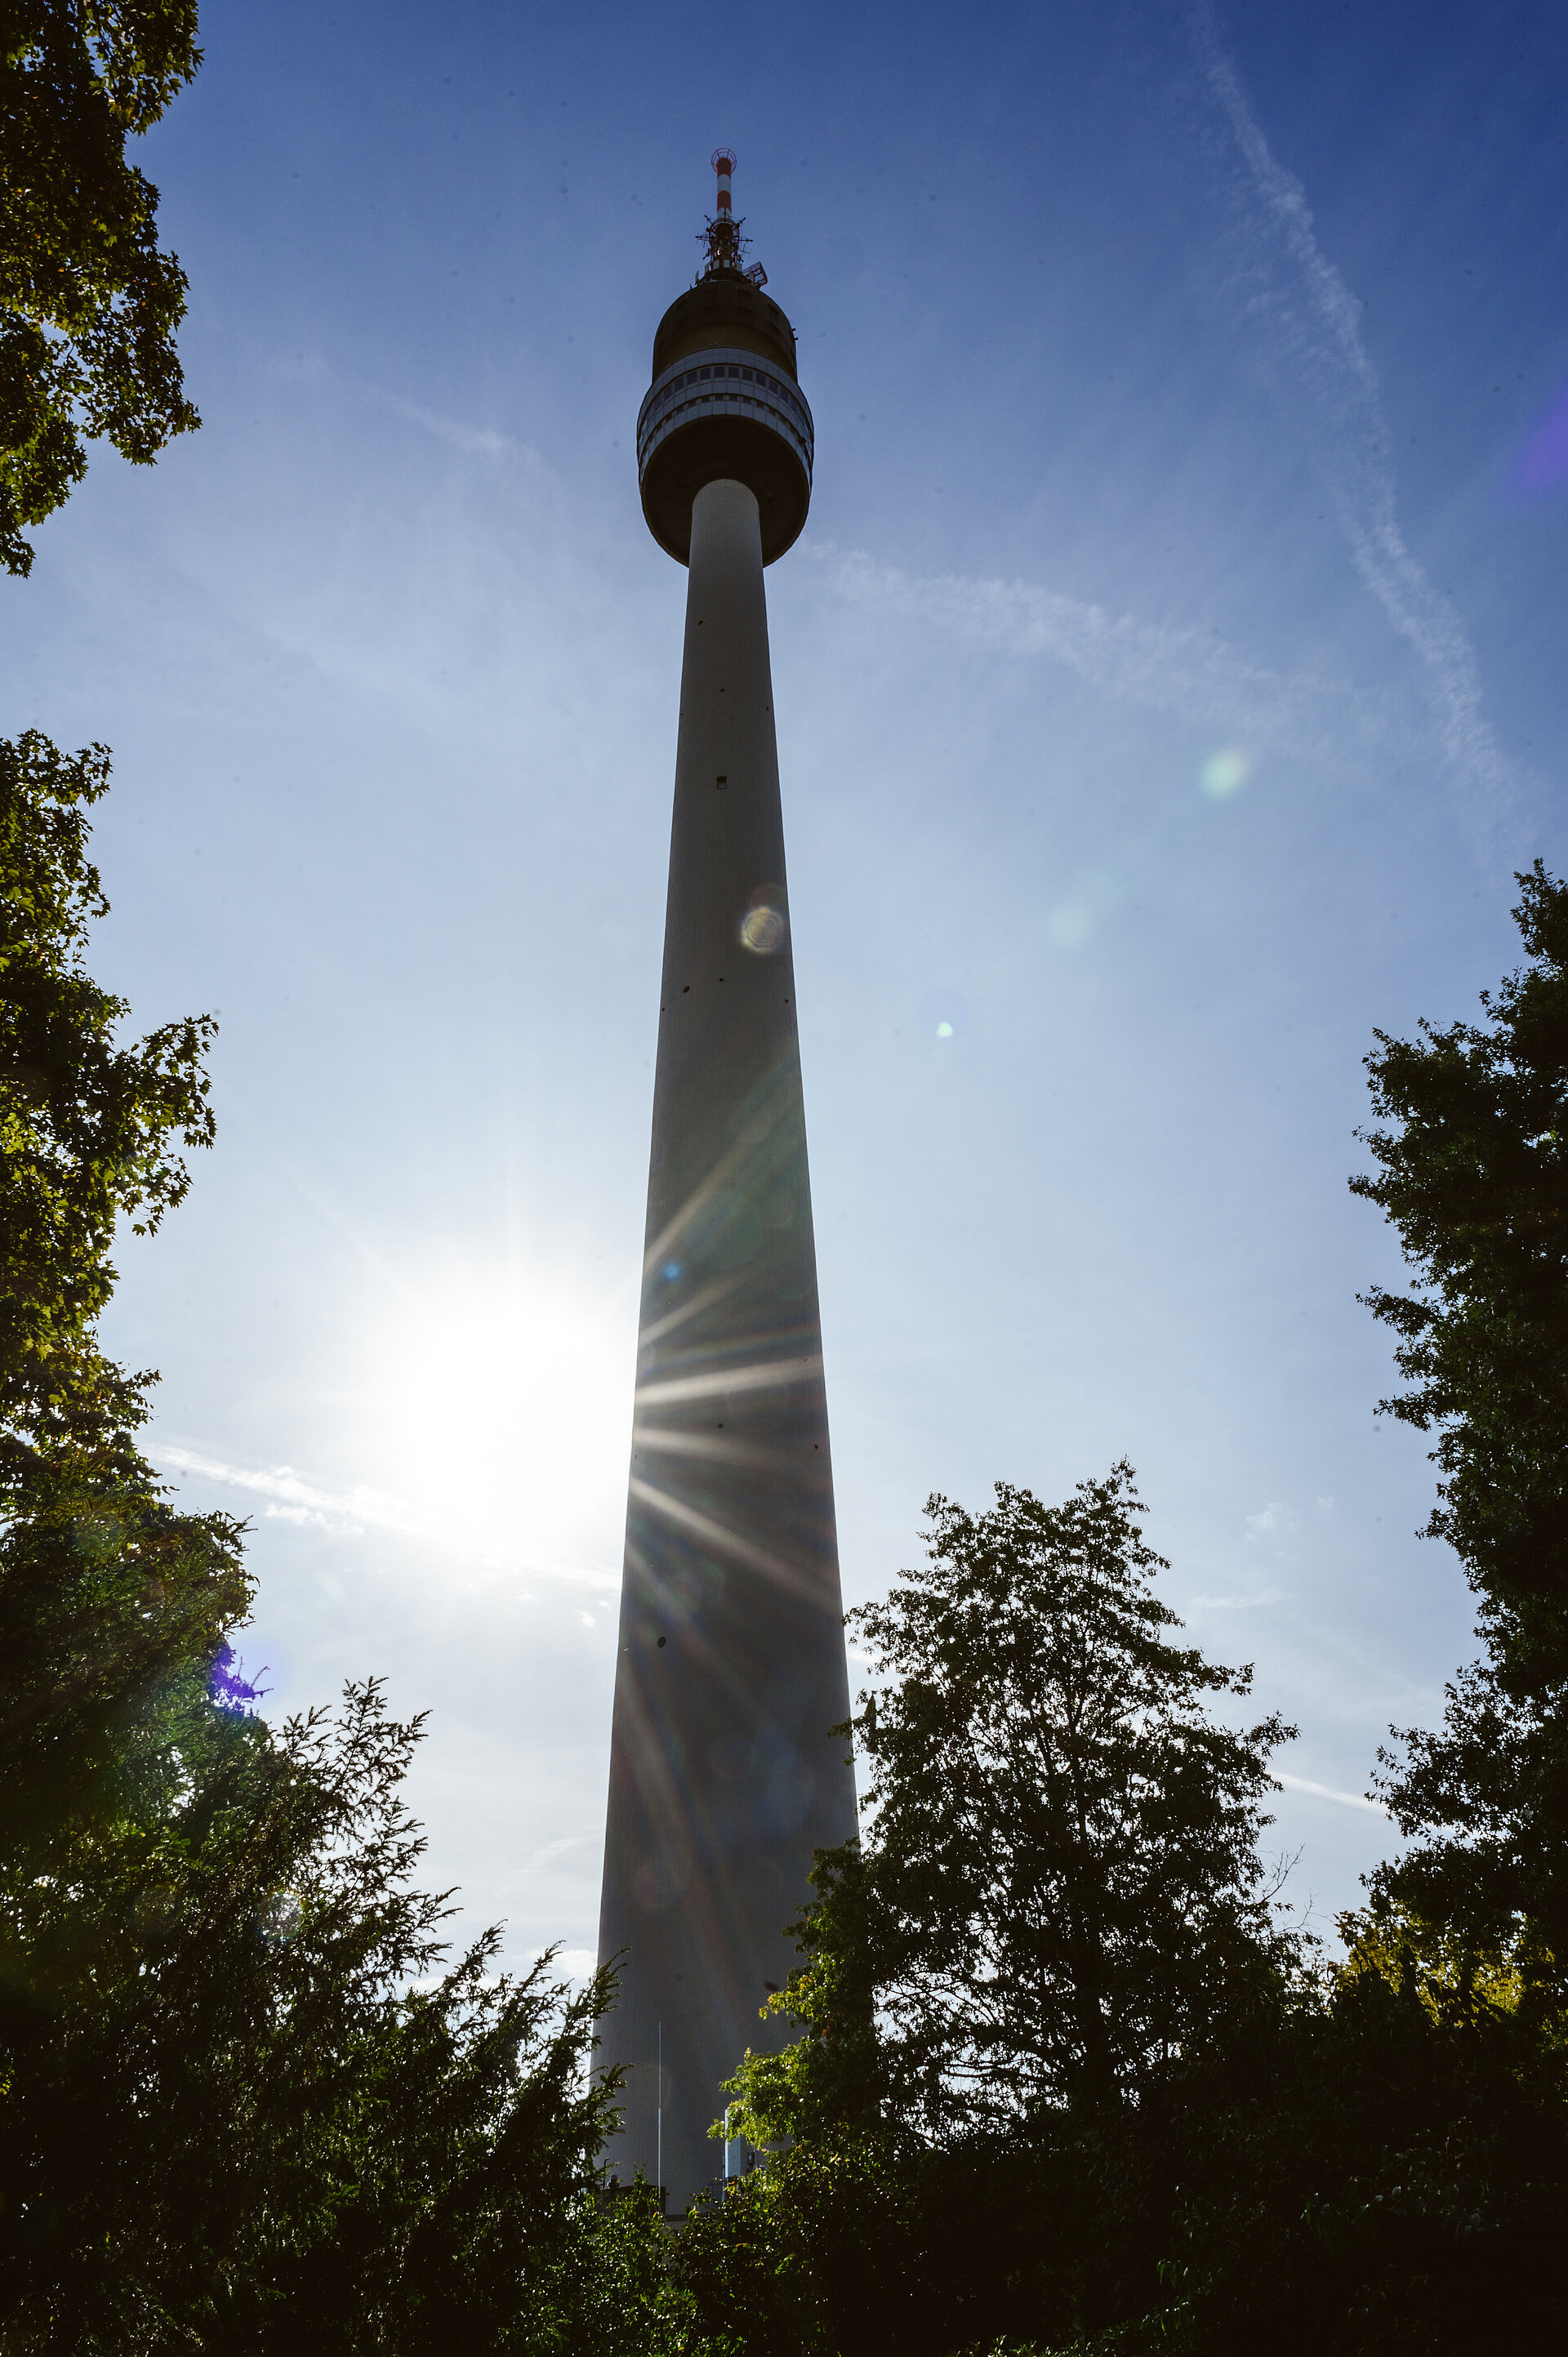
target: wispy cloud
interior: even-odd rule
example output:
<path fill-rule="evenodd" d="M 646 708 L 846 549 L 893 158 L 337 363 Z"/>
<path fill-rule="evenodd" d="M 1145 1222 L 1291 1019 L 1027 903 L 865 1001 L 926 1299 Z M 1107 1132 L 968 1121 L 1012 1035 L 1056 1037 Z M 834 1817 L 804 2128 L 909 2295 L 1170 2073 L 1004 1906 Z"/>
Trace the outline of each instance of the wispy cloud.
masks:
<path fill-rule="evenodd" d="M 294 1523 L 302 1526 L 314 1526 L 342 1531 L 357 1535 L 362 1534 L 363 1524 L 346 1523 L 333 1512 L 300 1504 L 282 1504 L 270 1500 L 264 1510 L 266 1517 Z"/>
<path fill-rule="evenodd" d="M 591 1837 L 585 1834 L 579 1833 L 554 1838 L 515 1865 L 512 1871 L 515 1879 L 521 1882 L 575 1849 L 582 1847 Z"/>
<path fill-rule="evenodd" d="M 250 1469 L 155 1437 L 147 1451 L 157 1466 L 268 1501 L 264 1512 L 269 1518 L 320 1527 L 342 1536 L 357 1536 L 373 1529 L 463 1556 L 478 1568 L 604 1588 L 618 1587 L 618 1573 L 607 1568 L 511 1554 L 483 1544 L 403 1499 L 362 1486 L 338 1492 L 306 1480 L 289 1465 Z"/>
<path fill-rule="evenodd" d="M 1303 185 L 1277 161 L 1246 100 L 1238 74 L 1221 42 L 1210 0 L 1197 0 L 1188 18 L 1207 91 L 1232 135 L 1251 201 L 1247 231 L 1258 291 L 1252 308 L 1270 324 L 1294 378 L 1307 393 L 1313 452 L 1358 572 L 1424 668 L 1444 746 L 1458 777 L 1498 798 L 1510 792 L 1512 774 L 1483 713 L 1479 668 L 1462 621 L 1405 543 L 1399 521 L 1380 380 L 1360 334 L 1361 304 L 1321 250 Z"/>
<path fill-rule="evenodd" d="M 817 543 L 812 552 L 830 565 L 832 587 L 849 601 L 909 615 L 960 635 L 1059 662 L 1100 693 L 1181 718 L 1232 738 L 1310 757 L 1359 737 L 1368 745 L 1386 736 L 1389 716 L 1345 683 L 1323 676 L 1282 674 L 1246 662 L 1216 637 L 1184 626 L 1137 619 L 1035 583 L 951 576 L 918 576 L 877 563 L 867 554 Z"/>
<path fill-rule="evenodd" d="M 1479 667 L 1462 619 L 1407 544 L 1400 524 L 1380 384 L 1360 333 L 1360 304 L 1320 247 L 1302 184 L 1276 160 L 1250 107 L 1207 0 L 1197 0 L 1188 16 L 1207 93 L 1228 127 L 1241 172 L 1251 312 L 1268 329 L 1292 383 L 1305 393 L 1305 434 L 1358 573 L 1420 663 L 1438 748 L 1462 786 L 1484 790 L 1489 823 L 1514 799 L 1518 772 L 1498 747 L 1484 712 Z M 846 600 L 913 617 L 940 629 L 1062 663 L 1101 694 L 1178 717 L 1246 748 L 1269 747 L 1308 760 L 1342 759 L 1349 747 L 1374 753 L 1410 735 L 1410 714 L 1398 694 L 1378 695 L 1323 674 L 1280 673 L 1251 662 L 1210 632 L 1121 613 L 1029 580 L 910 574 L 821 541 L 811 549 Z"/>
<path fill-rule="evenodd" d="M 1277 1542 L 1299 1535 L 1300 1524 L 1296 1512 L 1290 1504 L 1269 1500 L 1258 1512 L 1244 1517 L 1247 1538 L 1252 1541 L 1272 1539 Z"/>
<path fill-rule="evenodd" d="M 1276 1781 L 1286 1789 L 1341 1805 L 1372 1813 L 1385 1818 L 1389 1813 L 1379 1803 L 1364 1795 L 1357 1794 L 1280 1770 L 1274 1770 Z"/>
<path fill-rule="evenodd" d="M 268 371 L 275 380 L 304 384 L 324 384 L 331 381 L 352 388 L 358 394 L 452 447 L 471 455 L 496 457 L 518 452 L 532 457 L 534 454 L 511 436 L 450 417 L 374 383 L 343 375 L 321 352 L 302 352 L 275 356 Z"/>
<path fill-rule="evenodd" d="M 371 398 L 393 414 L 416 426 L 449 447 L 471 455 L 496 458 L 522 448 L 513 437 L 495 430 L 474 426 L 376 387 L 368 387 Z"/>
<path fill-rule="evenodd" d="M 288 1465 L 263 1469 L 246 1468 L 155 1439 L 150 1451 L 157 1464 L 231 1488 L 263 1496 L 272 1501 L 266 1511 L 283 1519 L 315 1522 L 352 1534 L 368 1527 L 418 1533 L 420 1519 L 413 1510 L 396 1499 L 360 1486 L 349 1492 L 333 1492 L 307 1482 Z"/>

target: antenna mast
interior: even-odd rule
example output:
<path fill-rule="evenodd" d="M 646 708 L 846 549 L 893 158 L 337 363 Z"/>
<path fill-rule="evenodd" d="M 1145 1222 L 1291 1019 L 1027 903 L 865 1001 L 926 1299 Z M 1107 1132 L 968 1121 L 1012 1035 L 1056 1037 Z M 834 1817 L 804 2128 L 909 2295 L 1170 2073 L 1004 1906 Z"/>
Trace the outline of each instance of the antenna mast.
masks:
<path fill-rule="evenodd" d="M 717 177 L 716 215 L 708 219 L 698 241 L 706 246 L 707 263 L 698 279 L 725 273 L 739 274 L 759 287 L 767 285 L 767 274 L 759 264 L 742 268 L 742 257 L 752 242 L 740 234 L 744 222 L 732 215 L 731 176 L 738 159 L 731 148 L 722 145 L 714 152 L 711 162 Z"/>

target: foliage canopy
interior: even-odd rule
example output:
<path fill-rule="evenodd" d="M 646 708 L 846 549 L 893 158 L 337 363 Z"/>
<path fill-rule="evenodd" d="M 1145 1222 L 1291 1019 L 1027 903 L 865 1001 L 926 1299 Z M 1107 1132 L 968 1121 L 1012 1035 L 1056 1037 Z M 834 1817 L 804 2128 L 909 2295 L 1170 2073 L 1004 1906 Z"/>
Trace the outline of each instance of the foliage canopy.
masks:
<path fill-rule="evenodd" d="M 1294 1956 L 1273 1928 L 1258 1851 L 1271 1749 L 1294 1733 L 1275 1715 L 1239 1733 L 1209 1714 L 1210 1697 L 1245 1697 L 1251 1674 L 1217 1666 L 1168 1639 L 1177 1619 L 1152 1590 L 1164 1561 L 1144 1542 L 1131 1468 L 1122 1463 L 1056 1507 L 1000 1483 L 993 1509 L 975 1516 L 939 1495 L 929 1501 L 927 1561 L 850 1620 L 887 1682 L 854 1724 L 872 1772 L 865 1845 L 821 1862 L 822 1906 L 804 1926 L 814 1959 L 776 2002 L 780 2008 L 839 2019 L 847 1979 L 875 2009 L 880 2110 L 929 2139 L 959 2132 L 1006 2132 L 1052 2111 L 1128 2102 L 1169 2059 L 1189 2051 L 1250 2003 L 1273 1999 Z M 742 2077 L 756 2129 L 779 2128 L 778 2074 L 804 2065 L 758 2058 Z"/>
<path fill-rule="evenodd" d="M 29 572 L 34 552 L 23 533 L 59 507 L 87 471 L 86 439 L 104 436 L 133 463 L 150 464 L 171 437 L 200 423 L 186 394 L 173 336 L 184 314 L 187 280 L 176 259 L 157 245 L 157 191 L 125 156 L 126 139 L 147 132 L 200 65 L 195 0 L 5 0 L 0 71 L 0 561 L 13 575 Z"/>
<path fill-rule="evenodd" d="M 127 1377 L 102 1354 L 94 1328 L 116 1278 L 109 1255 L 122 1217 L 147 1234 L 188 1189 L 188 1170 L 177 1148 L 209 1146 L 214 1131 L 203 1060 L 216 1028 L 210 1017 L 186 1018 L 161 1027 L 134 1047 L 116 1039 L 128 1006 L 91 979 L 83 961 L 90 923 L 108 911 L 98 871 L 87 856 L 88 811 L 108 789 L 109 758 L 101 746 L 66 756 L 34 731 L 0 745 L 0 1498 L 38 1480 L 42 1465 L 130 1475 L 129 1437 L 145 1418 L 147 1376 Z"/>
<path fill-rule="evenodd" d="M 1482 1000 L 1486 1022 L 1423 1027 L 1412 1042 L 1382 1035 L 1368 1063 L 1378 1126 L 1364 1134 L 1377 1168 L 1350 1182 L 1393 1222 L 1415 1281 L 1408 1293 L 1373 1290 L 1369 1304 L 1397 1336 L 1396 1361 L 1410 1387 L 1383 1407 L 1436 1439 L 1439 1491 L 1428 1532 L 1454 1546 L 1478 1597 L 1486 1658 L 1455 1679 L 1441 1730 L 1402 1730 L 1403 1757 L 1382 1754 L 1384 1796 L 1414 1850 L 1378 1878 L 1381 1894 L 1432 1923 L 1464 1929 L 1481 1971 L 1511 1955 L 1539 2001 L 1557 2007 L 1568 1994 L 1557 1959 L 1568 1959 L 1568 889 L 1538 862 L 1521 877 L 1517 919 L 1529 963 Z"/>
<path fill-rule="evenodd" d="M 1388 1902 L 1349 1928 L 1350 1953 L 1330 1973 L 1273 1921 L 1257 1846 L 1277 1718 L 1239 1733 L 1209 1715 L 1246 1693 L 1246 1678 L 1172 1642 L 1126 1467 L 1052 1508 L 1005 1486 L 986 1515 L 932 1501 L 929 1562 L 856 1620 L 886 1683 L 854 1724 L 873 1767 L 875 1806 L 864 1844 L 818 1859 L 818 1900 L 798 1928 L 806 1959 L 779 2004 L 806 2033 L 779 2055 L 749 2057 L 732 2083 L 742 2128 L 775 2152 L 682 2235 L 671 2262 L 703 2329 L 751 2357 L 1240 2357 L 1264 2344 L 1288 2357 L 1430 2357 L 1562 2331 L 1568 2312 L 1556 2255 L 1568 2152 L 1561 2052 L 1530 2019 L 1516 1956 L 1487 1961 Z"/>
<path fill-rule="evenodd" d="M 440 1936 L 446 1902 L 410 1885 L 424 1843 L 400 1796 L 419 1724 L 392 1721 L 374 1684 L 349 1690 L 338 1719 L 313 1713 L 272 1735 L 262 1723 L 210 1700 L 199 1673 L 171 1677 L 129 1717 L 116 1766 L 119 1806 L 92 1839 L 57 1846 L 55 1875 L 10 1874 L 1 1883 L 0 2070 L 5 2119 L 0 2303 L 10 2346 L 112 2352 L 198 2345 L 241 2351 L 519 2350 L 555 2346 L 568 2321 L 594 2347 L 594 2157 L 612 2093 L 585 2077 L 598 1985 L 571 1995 L 542 1962 L 520 1980 L 494 1974 L 495 1932 L 447 1966 Z"/>

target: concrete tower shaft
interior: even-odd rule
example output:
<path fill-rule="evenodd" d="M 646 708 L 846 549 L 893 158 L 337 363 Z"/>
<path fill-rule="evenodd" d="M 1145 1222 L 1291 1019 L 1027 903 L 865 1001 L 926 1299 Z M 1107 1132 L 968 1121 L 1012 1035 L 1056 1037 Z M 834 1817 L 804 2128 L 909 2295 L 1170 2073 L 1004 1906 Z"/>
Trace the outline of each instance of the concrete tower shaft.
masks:
<path fill-rule="evenodd" d="M 722 2109 L 721 2085 L 746 2050 L 779 2041 L 758 2011 L 794 1960 L 783 1929 L 807 1898 L 811 1853 L 854 1832 L 854 1782 L 843 1743 L 827 1734 L 849 1711 L 764 585 L 766 509 L 754 479 L 728 468 L 737 423 L 782 444 L 810 486 L 788 433 L 714 405 L 680 422 L 690 494 L 678 533 L 668 487 L 661 543 L 690 562 L 601 1924 L 601 1956 L 623 1957 L 620 2002 L 606 2022 L 602 2059 L 626 2067 L 625 2130 L 607 2156 L 624 2180 L 639 2169 L 681 2210 L 724 2166 L 707 2129 Z M 728 370 L 734 344 L 696 365 Z"/>

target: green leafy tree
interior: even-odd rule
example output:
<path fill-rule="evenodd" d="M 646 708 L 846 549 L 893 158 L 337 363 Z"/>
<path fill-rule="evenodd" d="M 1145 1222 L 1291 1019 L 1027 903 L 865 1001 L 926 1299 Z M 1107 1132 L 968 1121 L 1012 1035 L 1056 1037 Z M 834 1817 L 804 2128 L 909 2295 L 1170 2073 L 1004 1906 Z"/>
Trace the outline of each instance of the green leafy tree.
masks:
<path fill-rule="evenodd" d="M 1454 1546 L 1478 1597 L 1486 1656 L 1455 1679 L 1441 1730 L 1403 1730 L 1403 1756 L 1382 1755 L 1384 1797 L 1415 1849 L 1379 1878 L 1384 1899 L 1436 1925 L 1466 1926 L 1477 1956 L 1519 1951 L 1540 2002 L 1561 2005 L 1568 1951 L 1568 889 L 1538 863 L 1523 876 L 1517 916 L 1529 963 L 1481 1001 L 1486 1019 L 1395 1041 L 1382 1033 L 1368 1064 L 1378 1125 L 1364 1134 L 1377 1168 L 1350 1181 L 1393 1222 L 1415 1281 L 1408 1292 L 1372 1291 L 1369 1305 L 1397 1336 L 1396 1362 L 1409 1387 L 1382 1407 L 1437 1439 L 1438 1496 L 1427 1530 Z"/>
<path fill-rule="evenodd" d="M 1568 2124 L 1560 2080 L 1534 2069 L 1530 2045 L 1508 2014 L 1434 2013 L 1407 1956 L 1390 1977 L 1388 1957 L 1359 1950 L 1321 1996 L 1233 2026 L 1225 2037 L 1168 2074 L 1105 2160 L 1099 2198 L 1088 2224 L 1115 2254 L 1118 2303 L 1113 2323 L 1068 2345 L 1119 2357 L 1131 2350 L 1172 2357 L 1248 2357 L 1260 2347 L 1294 2357 L 1472 2357 L 1476 2350 L 1553 2346 L 1568 2325 L 1568 2297 L 1560 2265 L 1561 2222 L 1568 2179 Z"/>
<path fill-rule="evenodd" d="M 1275 1716 L 1238 1732 L 1211 1710 L 1247 1695 L 1251 1678 L 1170 1641 L 1176 1620 L 1153 1591 L 1165 1562 L 1144 1544 L 1131 1469 L 1121 1464 L 1056 1507 L 1005 1484 L 979 1516 L 939 1496 L 929 1501 L 927 1561 L 851 1620 L 886 1682 L 854 1723 L 872 1775 L 865 1843 L 818 1857 L 817 1899 L 796 1929 L 806 1960 L 773 2005 L 805 2033 L 778 2054 L 747 2056 L 733 2082 L 731 2127 L 777 2154 L 712 2216 L 686 2228 L 675 2263 L 710 2330 L 739 2317 L 747 2350 L 952 2351 L 1019 2328 L 1062 2334 L 1150 2303 L 1156 2290 L 1155 2169 L 1138 2141 L 1172 2077 L 1247 2023 L 1284 2010 L 1301 1976 L 1299 1945 L 1276 1929 L 1259 1850 L 1272 1748 L 1292 1733 Z"/>
<path fill-rule="evenodd" d="M 204 1017 L 174 1022 L 133 1045 L 119 1039 L 127 1006 L 91 980 L 84 961 L 91 923 L 108 906 L 88 854 L 88 811 L 108 786 L 108 759 L 97 748 L 69 757 L 31 733 L 0 747 L 0 1837 L 23 1845 L 88 1819 L 111 1792 L 121 1715 L 134 1696 L 176 1663 L 209 1659 L 250 1601 L 236 1524 L 228 1516 L 177 1516 L 135 1444 L 153 1376 L 127 1374 L 102 1351 L 96 1322 L 115 1282 L 111 1253 L 121 1221 L 149 1233 L 189 1185 L 180 1146 L 205 1146 L 213 1134 L 203 1058 L 214 1027 Z"/>
<path fill-rule="evenodd" d="M 197 1673 L 174 1676 L 134 1715 L 120 1761 L 124 1807 L 90 1845 L 73 1846 L 70 1878 L 12 1876 L 0 1887 L 10 1964 L 0 1988 L 0 2337 L 8 2350 L 295 2352 L 632 2351 L 632 2333 L 655 2325 L 661 2287 L 642 2266 L 642 2309 L 618 2311 L 603 2278 L 636 2274 L 638 2239 L 657 2245 L 657 2220 L 599 2216 L 594 2164 L 614 2092 L 585 2071 L 602 1983 L 573 1994 L 541 1963 L 521 1978 L 495 1974 L 496 1932 L 448 1964 L 440 1935 L 447 1904 L 411 1882 L 424 1844 L 400 1792 L 421 1725 L 391 1720 L 374 1684 L 349 1690 L 337 1719 L 315 1712 L 274 1734 L 226 1697 L 247 1692 L 231 1669 L 214 1701 Z"/>
<path fill-rule="evenodd" d="M 216 1028 L 209 1017 L 182 1018 L 129 1047 L 116 1038 L 128 1005 L 93 982 L 84 964 L 91 923 L 108 911 L 98 870 L 88 858 L 89 810 L 108 789 L 109 758 L 100 746 L 67 757 L 34 731 L 0 745 L 0 1497 L 36 1491 L 47 1465 L 62 1478 L 134 1473 L 133 1432 L 145 1418 L 148 1375 L 128 1377 L 102 1355 L 95 1324 L 116 1280 L 110 1254 L 121 1220 L 149 1234 L 188 1190 L 190 1174 L 177 1146 L 209 1146 L 214 1132 L 204 1060 Z"/>
<path fill-rule="evenodd" d="M 58 509 L 87 470 L 86 440 L 104 436 L 133 463 L 151 463 L 171 437 L 200 423 L 185 393 L 173 336 L 184 314 L 187 281 L 175 257 L 157 246 L 156 191 L 125 156 L 126 140 L 149 130 L 199 65 L 195 0 L 5 0 L 0 74 L 0 560 L 13 575 L 28 573 L 34 553 L 23 532 Z"/>
<path fill-rule="evenodd" d="M 1437 1029 L 1423 1022 L 1412 1042 L 1383 1035 L 1367 1062 L 1378 1125 L 1363 1134 L 1378 1168 L 1349 1182 L 1392 1221 L 1415 1281 L 1409 1293 L 1373 1289 L 1368 1305 L 1397 1335 L 1396 1363 L 1411 1387 L 1381 1407 L 1423 1432 L 1436 1430 L 1440 1486 L 1428 1531 L 1453 1544 L 1478 1593 L 1492 1652 L 1516 1679 L 1556 1682 L 1568 1674 L 1568 887 L 1551 878 L 1540 861 L 1523 876 L 1516 915 L 1530 963 L 1481 1001 L 1487 1021 Z"/>
<path fill-rule="evenodd" d="M 204 1060 L 214 1026 L 190 1017 L 131 1046 L 119 1039 L 126 1005 L 94 983 L 83 963 L 90 922 L 108 906 L 87 853 L 89 809 L 107 789 L 108 755 L 97 745 L 70 756 L 33 731 L 0 745 L 0 1838 L 20 1851 L 113 1804 L 117 1717 L 139 1691 L 177 1663 L 209 1657 L 249 1602 L 236 1523 L 225 1516 L 177 1516 L 135 1444 L 153 1376 L 119 1368 L 100 1348 L 95 1324 L 115 1282 L 110 1253 L 121 1222 L 150 1233 L 189 1184 L 180 1148 L 211 1142 Z M 150 463 L 171 434 L 194 427 L 171 338 L 184 308 L 184 275 L 156 243 L 156 191 L 125 159 L 125 140 L 149 128 L 200 62 L 190 0 L 15 0 L 0 14 L 0 561 L 25 575 L 33 554 L 20 530 L 57 508 L 85 471 L 84 438 L 106 434 L 129 458 Z"/>
<path fill-rule="evenodd" d="M 855 1724 L 872 1774 L 865 1852 L 826 1864 L 832 1919 L 852 1900 L 865 1940 L 860 1971 L 874 1987 L 885 2104 L 933 2136 L 961 2127 L 1004 2131 L 1055 2109 L 1120 2103 L 1170 2056 L 1188 2050 L 1244 2003 L 1274 1995 L 1289 1953 L 1273 1931 L 1259 1849 L 1272 1748 L 1294 1734 L 1274 1715 L 1239 1733 L 1210 1715 L 1211 1697 L 1245 1697 L 1251 1679 L 1168 1641 L 1177 1619 L 1152 1591 L 1164 1561 L 1144 1543 L 1131 1469 L 1122 1464 L 1057 1507 L 999 1483 L 994 1508 L 977 1516 L 938 1496 L 929 1502 L 928 1561 L 850 1619 L 889 1684 Z M 846 1969 L 822 1951 L 779 2003 L 817 2005 L 819 1977 Z M 762 2093 L 767 2061 L 746 2081 Z"/>

